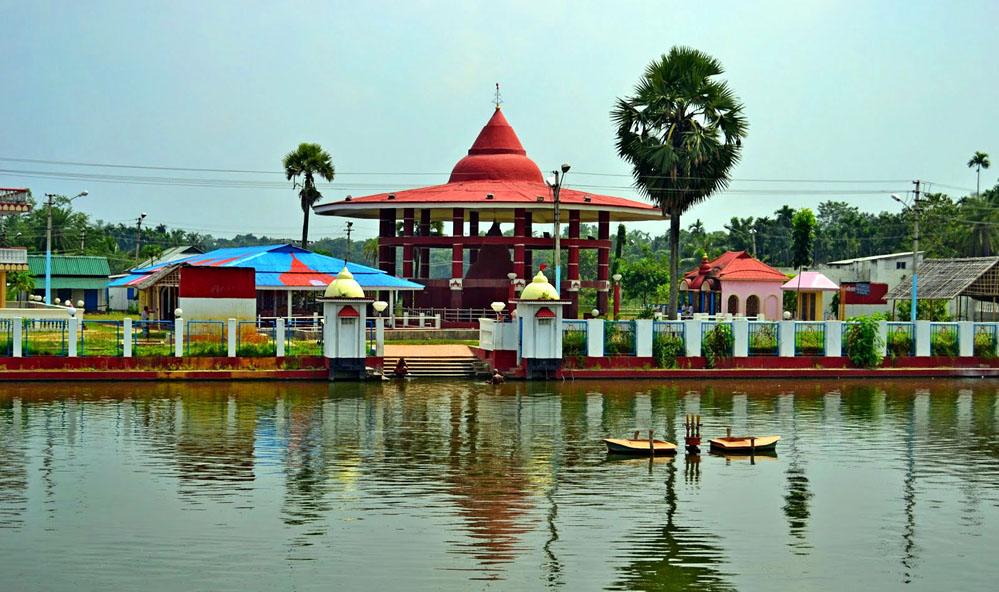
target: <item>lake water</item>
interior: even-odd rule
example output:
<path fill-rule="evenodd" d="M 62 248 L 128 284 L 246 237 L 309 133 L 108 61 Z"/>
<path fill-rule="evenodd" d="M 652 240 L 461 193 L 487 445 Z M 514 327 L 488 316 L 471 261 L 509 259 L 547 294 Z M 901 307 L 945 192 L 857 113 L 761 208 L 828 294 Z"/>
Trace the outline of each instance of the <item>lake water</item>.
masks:
<path fill-rule="evenodd" d="M 185 383 L 3 384 L 0 388 L 0 591 L 29 590 L 539 590 L 663 590 L 994 589 L 999 575 L 995 554 L 999 542 L 999 381 L 903 381 L 807 381 L 725 383 L 599 382 L 508 384 L 498 388 L 464 382 L 415 382 L 379 385 L 307 383 Z M 651 427 L 672 441 L 682 440 L 685 413 L 701 413 L 707 438 L 733 432 L 782 435 L 776 457 L 732 458 L 710 455 L 657 459 L 608 460 L 601 439 Z"/>

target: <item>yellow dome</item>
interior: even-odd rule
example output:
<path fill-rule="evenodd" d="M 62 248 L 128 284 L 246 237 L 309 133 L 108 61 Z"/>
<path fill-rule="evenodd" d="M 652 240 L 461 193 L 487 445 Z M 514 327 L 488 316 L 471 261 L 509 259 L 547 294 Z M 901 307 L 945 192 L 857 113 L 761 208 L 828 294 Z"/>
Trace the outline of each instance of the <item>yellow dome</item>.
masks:
<path fill-rule="evenodd" d="M 539 271 L 530 284 L 523 289 L 521 295 L 521 300 L 559 300 L 560 298 L 558 293 L 543 273 Z"/>
<path fill-rule="evenodd" d="M 364 298 L 365 294 L 359 284 L 353 278 L 353 276 L 345 266 L 344 268 L 329 285 L 325 290 L 324 297 L 329 298 Z"/>

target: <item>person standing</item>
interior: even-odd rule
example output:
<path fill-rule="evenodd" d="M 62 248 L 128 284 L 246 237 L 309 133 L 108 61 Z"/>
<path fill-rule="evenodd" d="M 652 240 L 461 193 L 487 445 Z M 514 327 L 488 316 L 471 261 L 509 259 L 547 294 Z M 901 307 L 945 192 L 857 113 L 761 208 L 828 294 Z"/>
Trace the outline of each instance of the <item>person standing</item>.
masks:
<path fill-rule="evenodd" d="M 149 324 L 150 318 L 150 310 L 148 306 L 144 306 L 142 311 L 140 314 L 140 321 L 143 325 L 143 334 L 144 338 L 148 339 L 150 334 Z"/>

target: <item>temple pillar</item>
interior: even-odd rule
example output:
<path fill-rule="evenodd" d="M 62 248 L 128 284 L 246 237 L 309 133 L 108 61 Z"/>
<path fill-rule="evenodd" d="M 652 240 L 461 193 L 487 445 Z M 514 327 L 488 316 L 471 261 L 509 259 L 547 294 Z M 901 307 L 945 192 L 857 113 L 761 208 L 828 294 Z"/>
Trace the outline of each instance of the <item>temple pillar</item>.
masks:
<path fill-rule="evenodd" d="M 478 211 L 471 210 L 469 213 L 469 226 L 468 235 L 471 237 L 478 237 L 479 233 L 479 215 Z M 469 247 L 469 261 L 470 265 L 476 263 L 479 250 L 478 247 Z"/>
<path fill-rule="evenodd" d="M 452 244 L 452 258 L 451 279 L 449 283 L 450 291 L 450 308 L 459 309 L 462 307 L 462 282 L 464 273 L 463 266 L 463 245 L 457 241 Z M 452 219 L 452 237 L 461 237 L 464 233 L 464 212 L 463 208 L 453 208 Z"/>
<path fill-rule="evenodd" d="M 518 279 L 524 279 L 528 277 L 525 273 L 524 265 L 525 255 L 525 246 L 523 241 L 525 224 L 525 216 L 526 212 L 524 208 L 515 208 L 514 215 L 514 234 L 515 242 L 514 246 L 513 267 L 514 272 L 518 274 Z"/>
<path fill-rule="evenodd" d="M 569 299 L 570 303 L 566 311 L 566 319 L 578 319 L 579 299 L 580 282 L 579 269 L 579 247 L 571 245 L 568 249 L 568 294 L 563 295 L 563 298 Z M 569 210 L 569 217 L 568 238 L 578 240 L 580 237 L 580 222 L 581 220 L 580 211 L 576 210 Z"/>
<path fill-rule="evenodd" d="M 418 277 L 424 279 L 429 278 L 430 262 L 430 249 L 427 247 L 421 247 L 419 250 L 419 270 Z M 420 211 L 419 236 L 424 237 L 430 236 L 431 212 L 428 208 Z"/>
<path fill-rule="evenodd" d="M 380 216 L 378 258 L 379 269 L 391 275 L 395 275 L 396 259 L 395 247 L 383 244 L 382 239 L 395 237 L 396 214 L 394 209 L 381 209 Z"/>
<path fill-rule="evenodd" d="M 402 274 L 404 278 L 412 280 L 415 276 L 414 263 L 414 247 L 411 240 L 414 234 L 415 226 L 415 217 L 413 208 L 405 208 L 403 211 L 403 235 L 407 240 L 403 247 L 403 269 Z M 410 290 L 402 293 L 404 308 L 412 308 L 413 293 Z"/>
<path fill-rule="evenodd" d="M 607 313 L 609 300 L 609 257 L 610 251 L 609 247 L 598 247 L 598 277 L 597 308 L 602 316 Z M 598 239 L 602 241 L 609 241 L 609 229 L 610 217 L 609 212 L 600 210 L 598 220 Z"/>
<path fill-rule="evenodd" d="M 532 278 L 534 274 L 533 257 L 533 249 L 525 249 L 524 260 L 524 278 Z M 531 211 L 525 211 L 524 220 L 524 237 L 533 237 L 533 216 Z"/>

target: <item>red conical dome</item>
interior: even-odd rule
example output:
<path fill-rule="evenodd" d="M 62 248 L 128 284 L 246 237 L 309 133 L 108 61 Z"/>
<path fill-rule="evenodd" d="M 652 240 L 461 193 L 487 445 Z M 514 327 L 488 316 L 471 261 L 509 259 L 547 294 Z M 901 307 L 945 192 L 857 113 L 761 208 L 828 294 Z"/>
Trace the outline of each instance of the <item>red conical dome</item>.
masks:
<path fill-rule="evenodd" d="M 469 151 L 467 156 L 461 159 L 454 167 L 448 182 L 455 183 L 482 180 L 544 182 L 542 174 L 538 166 L 528 157 L 515 132 L 498 107 L 489 121 L 482 129 Z"/>

